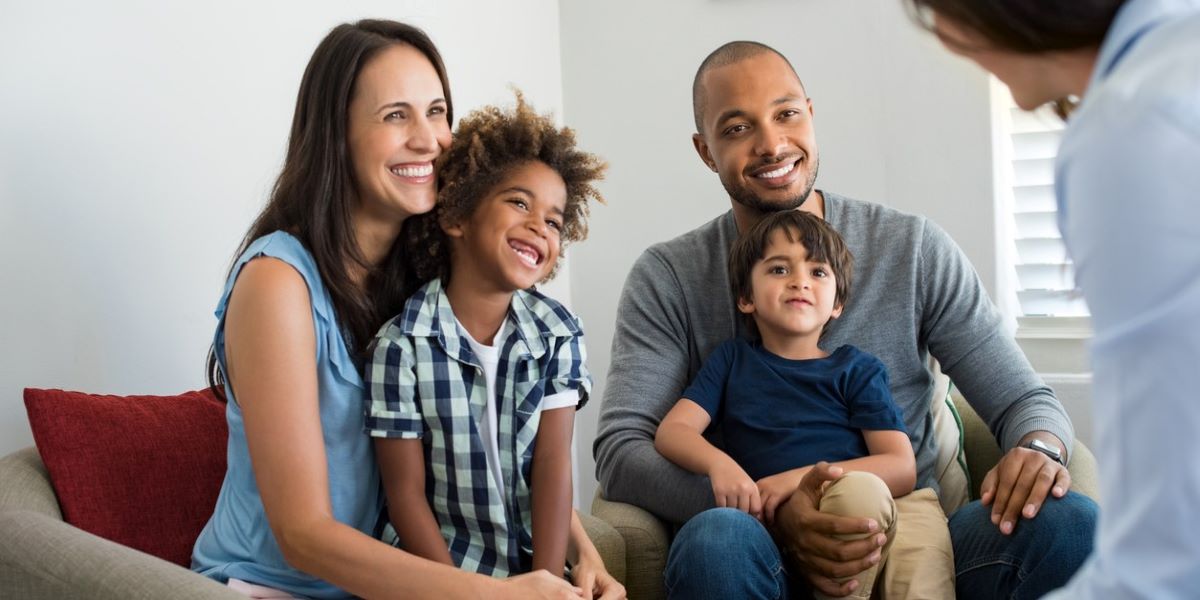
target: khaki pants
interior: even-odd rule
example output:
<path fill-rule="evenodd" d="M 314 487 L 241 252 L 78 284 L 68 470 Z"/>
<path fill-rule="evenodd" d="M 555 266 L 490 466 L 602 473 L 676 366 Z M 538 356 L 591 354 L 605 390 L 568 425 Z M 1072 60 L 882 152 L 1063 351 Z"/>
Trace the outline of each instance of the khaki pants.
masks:
<path fill-rule="evenodd" d="M 879 564 L 851 578 L 859 580 L 859 587 L 848 597 L 858 599 L 878 598 L 891 599 L 934 599 L 953 598 L 955 593 L 953 556 L 947 522 L 934 491 L 928 487 L 894 500 L 882 479 L 868 472 L 850 472 L 828 486 L 818 508 L 823 512 L 846 516 L 874 518 L 888 537 Z M 844 539 L 861 539 L 869 534 L 844 536 Z M 816 598 L 823 600 L 826 596 L 816 592 Z"/>

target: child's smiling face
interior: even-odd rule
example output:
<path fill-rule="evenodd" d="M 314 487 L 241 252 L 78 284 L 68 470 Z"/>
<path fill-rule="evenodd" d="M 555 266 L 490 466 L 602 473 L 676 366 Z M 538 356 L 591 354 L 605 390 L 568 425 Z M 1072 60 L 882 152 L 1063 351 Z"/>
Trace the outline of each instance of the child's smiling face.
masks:
<path fill-rule="evenodd" d="M 567 196 L 565 183 L 558 173 L 540 161 L 532 161 L 513 168 L 509 174 L 483 197 L 465 222 L 447 225 L 444 229 L 452 241 L 453 251 L 464 260 L 455 260 L 455 277 L 466 276 L 496 291 L 514 291 L 531 287 L 549 276 L 557 262 L 561 246 L 560 238 Z M 460 273 L 460 267 L 467 267 L 471 273 Z"/>

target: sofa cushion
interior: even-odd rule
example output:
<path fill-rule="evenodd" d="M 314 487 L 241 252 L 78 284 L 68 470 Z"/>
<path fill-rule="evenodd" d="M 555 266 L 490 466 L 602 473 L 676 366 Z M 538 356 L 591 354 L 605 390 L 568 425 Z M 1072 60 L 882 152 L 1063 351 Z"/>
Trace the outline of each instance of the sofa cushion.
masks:
<path fill-rule="evenodd" d="M 945 514 L 949 515 L 971 500 L 971 481 L 965 454 L 965 439 L 963 423 L 951 397 L 952 384 L 948 377 L 940 371 L 935 363 L 933 370 L 934 378 L 933 392 L 930 401 L 930 411 L 933 417 L 934 435 L 937 442 L 936 477 L 939 484 L 939 500 Z"/>
<path fill-rule="evenodd" d="M 186 567 L 190 565 L 193 544 L 210 516 L 226 469 L 225 449 L 227 434 L 224 405 L 207 390 L 172 396 L 109 396 L 57 390 L 27 389 L 23 392 L 29 420 L 38 451 L 47 469 L 65 520 L 80 529 Z"/>

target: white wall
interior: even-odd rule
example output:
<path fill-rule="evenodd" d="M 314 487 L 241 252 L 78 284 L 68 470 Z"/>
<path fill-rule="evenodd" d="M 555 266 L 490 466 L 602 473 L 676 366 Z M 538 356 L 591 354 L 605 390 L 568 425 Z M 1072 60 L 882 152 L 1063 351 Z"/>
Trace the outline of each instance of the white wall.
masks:
<path fill-rule="evenodd" d="M 20 392 L 26 387 L 50 387 L 118 394 L 171 394 L 204 386 L 204 363 L 214 327 L 212 312 L 235 248 L 264 201 L 281 164 L 298 85 L 307 60 L 322 36 L 336 24 L 370 16 L 402 20 L 424 27 L 445 54 L 458 115 L 485 102 L 510 102 L 509 81 L 521 86 L 538 109 L 562 112 L 557 3 L 552 0 L 512 0 L 502 3 L 456 1 L 246 2 L 219 0 L 186 3 L 125 0 L 117 2 L 3 1 L 0 22 L 0 273 L 0 319 L 0 455 L 32 443 Z M 554 288 L 564 295 L 566 281 Z"/>
<path fill-rule="evenodd" d="M 446 55 L 458 114 L 486 102 L 507 101 L 509 81 L 521 86 L 540 110 L 554 110 L 579 131 L 582 144 L 613 164 L 603 188 L 611 205 L 593 210 L 591 239 L 570 250 L 571 265 L 549 291 L 566 300 L 568 289 L 589 333 L 590 365 L 597 381 L 593 403 L 578 415 L 581 504 L 588 507 L 594 483 L 590 448 L 606 376 L 616 301 L 628 267 L 645 247 L 705 222 L 730 206 L 715 177 L 700 164 L 691 147 L 690 84 L 695 69 L 706 53 L 730 39 L 755 39 L 779 48 L 793 61 L 814 100 L 822 164 L 819 187 L 931 216 L 962 245 L 991 289 L 995 276 L 987 79 L 972 67 L 952 58 L 906 21 L 898 0 L 677 0 L 592 2 L 524 0 L 503 3 L 455 1 L 251 2 L 164 3 L 128 0 L 107 3 L 3 1 L 0 46 L 0 315 L 4 315 L 0 352 L 0 455 L 31 443 L 21 397 L 23 387 L 57 387 L 107 393 L 171 393 L 200 387 L 213 324 L 211 312 L 232 253 L 278 173 L 298 83 L 308 56 L 324 33 L 337 23 L 369 16 L 407 20 L 426 28 Z"/>
<path fill-rule="evenodd" d="M 608 158 L 612 166 L 603 190 L 610 204 L 593 211 L 590 239 L 572 250 L 572 295 L 589 335 L 590 367 L 597 380 L 595 398 L 602 398 L 618 296 L 630 265 L 645 247 L 700 225 L 730 207 L 716 176 L 705 168 L 692 150 L 691 81 L 701 59 L 722 43 L 738 39 L 758 40 L 779 49 L 793 62 L 814 101 L 817 137 L 822 159 L 818 187 L 929 216 L 944 227 L 964 249 L 990 289 L 995 279 L 990 128 L 987 79 L 980 71 L 940 50 L 934 39 L 909 23 L 898 0 L 659 0 L 652 2 L 617 0 L 606 2 L 561 2 L 565 122 L 579 130 L 582 145 Z M 594 487 L 594 466 L 583 443 L 594 440 L 597 402 L 579 414 L 581 472 L 585 473 L 581 504 L 588 506 Z"/>

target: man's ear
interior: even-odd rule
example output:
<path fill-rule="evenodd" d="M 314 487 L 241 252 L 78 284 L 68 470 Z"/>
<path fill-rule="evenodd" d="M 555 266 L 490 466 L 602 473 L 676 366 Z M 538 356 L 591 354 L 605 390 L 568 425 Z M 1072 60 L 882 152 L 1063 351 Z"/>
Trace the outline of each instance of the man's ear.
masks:
<path fill-rule="evenodd" d="M 702 134 L 696 133 L 691 136 L 694 146 L 701 160 L 715 173 L 717 169 L 708 146 Z"/>

